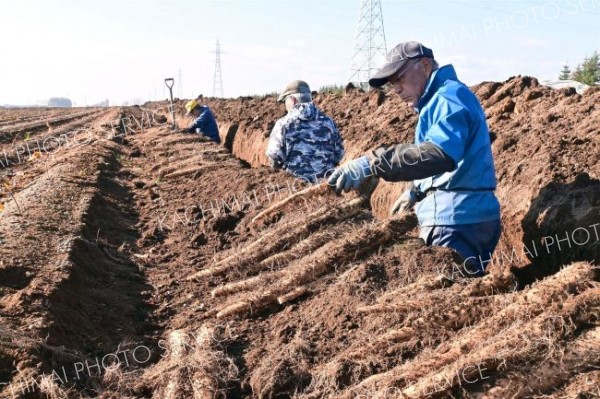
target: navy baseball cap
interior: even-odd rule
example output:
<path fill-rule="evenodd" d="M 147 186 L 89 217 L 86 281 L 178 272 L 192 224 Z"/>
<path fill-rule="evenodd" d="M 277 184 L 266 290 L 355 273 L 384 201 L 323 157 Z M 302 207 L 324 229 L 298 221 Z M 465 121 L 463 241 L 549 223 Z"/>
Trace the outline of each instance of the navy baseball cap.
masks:
<path fill-rule="evenodd" d="M 415 41 L 407 41 L 399 44 L 389 51 L 386 57 L 386 64 L 378 71 L 373 76 L 369 81 L 369 85 L 377 88 L 387 83 L 389 77 L 390 77 L 404 67 L 409 60 L 425 57 L 433 59 L 434 58 L 432 50 L 426 47 L 420 43 Z"/>

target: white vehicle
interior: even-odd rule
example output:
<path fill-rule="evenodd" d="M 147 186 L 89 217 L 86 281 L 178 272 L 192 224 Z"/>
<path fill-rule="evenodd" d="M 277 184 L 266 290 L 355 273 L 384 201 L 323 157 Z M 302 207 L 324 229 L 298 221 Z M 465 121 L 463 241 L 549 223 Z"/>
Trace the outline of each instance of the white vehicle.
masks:
<path fill-rule="evenodd" d="M 548 80 L 540 83 L 546 86 L 556 89 L 566 88 L 567 87 L 571 87 L 575 88 L 576 92 L 579 94 L 583 94 L 590 86 L 586 84 L 573 80 Z"/>

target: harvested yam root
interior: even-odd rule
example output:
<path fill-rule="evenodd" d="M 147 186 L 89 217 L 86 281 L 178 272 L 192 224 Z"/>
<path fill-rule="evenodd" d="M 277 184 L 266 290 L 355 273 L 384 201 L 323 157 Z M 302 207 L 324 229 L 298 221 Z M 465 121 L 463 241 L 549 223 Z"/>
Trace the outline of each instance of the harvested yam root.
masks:
<path fill-rule="evenodd" d="M 281 283 L 282 288 L 306 283 L 321 275 L 333 267 L 355 259 L 395 238 L 400 237 L 416 226 L 416 219 L 413 214 L 399 219 L 390 219 L 373 223 L 362 228 L 358 231 L 320 248 L 314 255 L 300 260 L 295 266 L 290 276 Z"/>
<path fill-rule="evenodd" d="M 237 379 L 238 370 L 233 361 L 224 354 L 220 347 L 220 343 L 226 341 L 221 328 L 204 325 L 194 335 L 183 330 L 177 330 L 170 333 L 167 346 L 168 354 L 161 362 L 162 366 L 145 376 L 149 384 L 155 385 L 157 379 L 162 381 L 161 388 L 154 391 L 154 398 L 169 399 L 182 398 L 207 399 L 227 397 L 225 390 L 230 381 Z"/>
<path fill-rule="evenodd" d="M 221 318 L 239 314 L 252 311 L 252 305 L 253 305 L 251 301 L 239 301 L 220 310 L 217 314 L 217 318 Z M 267 302 L 269 298 L 263 296 L 262 301 Z M 273 295 L 271 299 L 275 298 Z"/>
<path fill-rule="evenodd" d="M 306 286 L 302 286 L 297 288 L 286 294 L 282 295 L 277 298 L 278 303 L 281 305 L 290 302 L 307 293 L 308 292 L 308 288 Z"/>
<path fill-rule="evenodd" d="M 518 372 L 512 373 L 510 378 L 502 379 L 495 382 L 493 387 L 483 394 L 485 399 L 524 398 L 529 397 L 533 394 L 548 391 L 563 384 L 575 375 L 591 370 L 600 368 L 600 327 L 595 327 L 582 333 L 574 340 L 565 342 L 565 348 L 553 351 L 548 354 L 543 354 L 543 358 L 539 360 L 542 366 L 532 369 L 528 367 Z M 600 390 L 600 382 L 596 387 Z M 593 388 L 589 383 L 587 388 Z M 529 358 L 530 362 L 535 359 Z"/>
<path fill-rule="evenodd" d="M 301 201 L 305 202 L 314 197 L 328 195 L 333 195 L 332 187 L 325 181 L 315 186 L 311 186 L 280 201 L 258 214 L 252 219 L 251 223 L 255 224 L 271 216 L 288 205 Z M 371 196 L 378 184 L 379 180 L 377 178 L 369 177 L 361 185 L 359 189 L 359 193 L 363 199 L 369 200 Z"/>
<path fill-rule="evenodd" d="M 288 344 L 278 353 L 273 356 L 264 356 L 260 360 L 252 369 L 249 381 L 252 391 L 252 395 L 244 396 L 259 399 L 290 398 L 288 389 L 291 386 L 301 387 L 307 385 L 310 380 L 310 343 L 298 337 L 294 339 Z"/>
<path fill-rule="evenodd" d="M 349 200 L 345 200 L 334 207 L 325 206 L 298 221 L 286 223 L 275 229 L 272 233 L 266 234 L 242 249 L 234 251 L 234 254 L 218 262 L 212 267 L 198 272 L 188 277 L 188 280 L 223 274 L 236 267 L 240 268 L 251 263 L 258 262 L 279 251 L 287 245 L 292 245 L 302 240 L 325 225 L 342 221 L 353 217 L 360 213 L 364 202 L 360 197 Z"/>
<path fill-rule="evenodd" d="M 363 314 L 370 314 L 392 312 L 396 312 L 403 308 L 411 307 L 419 310 L 422 306 L 421 297 L 418 301 L 414 299 L 418 293 L 427 293 L 433 290 L 437 290 L 451 285 L 452 281 L 448 280 L 442 276 L 435 276 L 427 275 L 412 283 L 400 288 L 387 293 L 378 298 L 376 303 L 372 305 L 362 306 L 357 308 L 357 312 Z"/>
<path fill-rule="evenodd" d="M 598 291 L 594 280 L 597 276 L 597 269 L 586 263 L 575 263 L 556 274 L 536 283 L 525 291 L 512 294 L 513 300 L 501 310 L 479 322 L 475 327 L 461 331 L 450 341 L 439 345 L 435 350 L 422 355 L 417 362 L 405 363 L 386 372 L 374 375 L 364 380 L 354 388 L 372 393 L 386 387 L 392 386 L 396 387 L 409 385 L 409 381 L 419 381 L 432 370 L 439 371 L 450 365 L 468 358 L 474 361 L 483 360 L 483 355 L 495 356 L 501 352 L 507 359 L 514 355 L 517 362 L 520 355 L 523 362 L 531 353 L 524 350 L 530 344 L 521 337 L 525 332 L 531 335 L 528 340 L 543 341 L 548 332 L 544 328 L 552 330 L 550 343 L 573 332 L 576 327 L 597 319 L 598 305 Z M 486 365 L 491 369 L 500 365 L 488 359 Z M 419 385 L 410 391 L 419 393 L 423 385 Z M 551 325 L 553 319 L 559 324 Z M 481 349 L 482 343 L 488 349 Z M 505 339 L 510 334 L 511 340 Z"/>
<path fill-rule="evenodd" d="M 224 285 L 216 288 L 211 291 L 211 295 L 214 299 L 214 297 L 226 296 L 232 294 L 238 293 L 251 290 L 260 284 L 260 282 L 264 281 L 265 279 L 263 275 L 259 275 L 248 279 L 235 282 Z"/>
<path fill-rule="evenodd" d="M 390 363 L 390 356 L 397 365 L 404 358 L 412 358 L 417 353 L 427 348 L 431 350 L 452 336 L 452 331 L 434 326 L 425 328 L 419 324 L 413 326 L 408 323 L 401 327 L 392 329 L 382 333 L 374 332 L 368 334 L 368 342 L 362 342 L 337 355 L 333 360 L 317 370 L 314 377 L 316 383 L 311 385 L 310 397 L 328 397 L 333 392 L 339 392 L 340 388 L 357 384 L 367 375 L 371 374 L 374 367 L 384 367 Z M 340 364 L 344 364 L 344 374 L 352 376 L 353 381 L 345 381 L 344 386 L 340 387 L 340 383 L 330 370 Z M 370 395 L 363 395 L 357 397 L 373 397 Z"/>
<path fill-rule="evenodd" d="M 461 295 L 466 296 L 481 296 L 492 295 L 511 292 L 516 290 L 517 282 L 515 276 L 508 271 L 502 274 L 490 274 L 479 279 L 469 280 L 469 284 L 462 290 Z"/>
<path fill-rule="evenodd" d="M 600 315 L 600 289 L 589 289 L 581 294 L 570 297 L 563 303 L 553 303 L 549 309 L 530 321 L 515 324 L 510 327 L 502 334 L 489 341 L 485 341 L 480 347 L 466 354 L 454 362 L 428 375 L 414 375 L 406 374 L 402 376 L 402 381 L 419 381 L 404 388 L 403 393 L 409 397 L 425 397 L 434 394 L 439 397 L 444 397 L 452 388 L 483 380 L 482 370 L 486 371 L 489 379 L 491 372 L 497 371 L 506 372 L 515 364 L 524 364 L 533 357 L 555 352 L 564 338 L 569 337 L 591 317 Z M 551 381 L 554 376 L 545 375 Z M 446 383 L 440 388 L 442 382 Z M 595 337 L 593 341 L 597 343 Z"/>
<path fill-rule="evenodd" d="M 418 294 L 422 294 L 423 292 L 427 292 L 451 286 L 454 282 L 442 275 L 432 276 L 431 274 L 427 274 L 414 282 L 386 293 L 377 299 L 377 305 L 371 305 L 374 307 L 380 304 L 388 304 L 392 301 L 397 302 L 401 298 L 411 298 Z M 362 307 L 360 311 L 362 313 L 369 313 L 368 309 L 370 306 Z"/>
<path fill-rule="evenodd" d="M 258 263 L 249 264 L 244 268 L 244 272 L 248 275 L 253 274 L 268 269 L 287 264 L 304 256 L 311 253 L 328 242 L 335 240 L 347 226 L 340 224 L 332 228 L 312 235 L 287 251 L 276 254 Z M 227 284 L 216 288 L 212 290 L 211 295 L 215 297 L 233 294 L 251 290 L 258 286 L 261 282 L 264 283 L 272 277 L 270 274 L 263 274 L 248 279 Z"/>
<path fill-rule="evenodd" d="M 416 218 L 412 215 L 407 215 L 401 218 L 378 221 L 368 225 L 320 248 L 308 256 L 292 264 L 289 269 L 278 271 L 277 275 L 282 278 L 273 284 L 273 288 L 256 292 L 242 300 L 229 305 L 220 310 L 217 316 L 222 317 L 261 309 L 275 303 L 278 297 L 299 288 L 325 274 L 348 262 L 352 261 L 366 253 L 404 234 L 416 226 Z"/>
<path fill-rule="evenodd" d="M 417 335 L 417 330 L 411 327 L 407 327 L 398 329 L 391 330 L 384 334 L 380 337 L 374 342 L 375 346 L 382 346 L 383 343 L 393 343 L 404 342 L 408 341 Z"/>
<path fill-rule="evenodd" d="M 511 303 L 513 299 L 512 295 L 469 296 L 463 295 L 473 291 L 466 287 L 456 294 L 451 296 L 449 291 L 456 291 L 462 287 L 455 285 L 449 290 L 425 291 L 425 294 L 413 300 L 411 296 L 401 295 L 392 303 L 382 303 L 358 308 L 357 312 L 365 314 L 386 313 L 405 315 L 404 325 L 416 327 L 423 325 L 429 328 L 437 328 L 441 327 L 452 330 L 457 330 L 467 325 L 473 324 L 490 315 L 495 309 L 502 308 Z"/>
<path fill-rule="evenodd" d="M 371 365 L 366 362 L 355 362 L 346 357 L 342 358 L 338 358 L 323 365 L 313 372 L 310 385 L 300 397 L 303 399 L 312 399 L 333 398 L 341 389 L 355 384 L 360 381 L 360 376 L 371 373 Z"/>
<path fill-rule="evenodd" d="M 417 300 L 410 300 L 408 301 L 404 301 L 401 303 L 395 303 L 379 304 L 361 307 L 357 308 L 357 313 L 370 314 L 391 312 L 396 313 L 404 310 L 405 312 L 411 309 L 415 308 L 419 308 L 422 304 Z"/>
<path fill-rule="evenodd" d="M 313 197 L 332 193 L 331 189 L 327 183 L 324 182 L 318 185 L 308 187 L 274 204 L 257 215 L 252 219 L 251 223 L 255 224 L 262 220 L 271 216 L 287 205 L 293 204 L 301 200 L 305 201 Z"/>
<path fill-rule="evenodd" d="M 426 324 L 451 330 L 458 330 L 464 327 L 478 322 L 485 317 L 489 317 L 497 308 L 502 308 L 511 303 L 513 298 L 510 296 L 490 296 L 486 297 L 478 297 L 470 298 L 452 297 L 451 300 L 445 303 L 437 303 L 436 306 L 430 306 L 423 309 L 423 313 L 416 320 L 406 321 L 416 324 Z"/>
<path fill-rule="evenodd" d="M 49 399 L 59 399 L 68 398 L 69 396 L 66 391 L 59 387 L 58 383 L 54 380 L 54 376 L 48 375 L 43 375 L 40 379 L 39 383 L 40 391 L 43 394 Z"/>
<path fill-rule="evenodd" d="M 376 304 L 361 307 L 357 308 L 357 312 L 365 314 L 392 312 L 396 313 L 401 312 L 407 313 L 413 311 L 418 312 L 435 306 L 439 315 L 443 312 L 441 308 L 447 308 L 464 304 L 463 308 L 469 306 L 467 302 L 474 304 L 479 302 L 471 297 L 500 293 L 507 293 L 514 290 L 515 279 L 512 274 L 501 276 L 489 275 L 479 279 L 467 279 L 458 284 L 454 281 L 448 279 L 443 275 L 436 276 L 426 275 L 415 282 L 387 293 L 378 298 Z M 449 293 L 441 288 L 452 287 L 452 291 L 459 297 L 454 297 L 450 303 L 447 298 Z M 488 297 L 483 297 L 488 299 L 478 301 L 482 304 L 494 302 Z M 420 299 L 415 300 L 416 296 Z"/>
<path fill-rule="evenodd" d="M 268 269 L 282 265 L 286 265 L 293 261 L 298 259 L 310 253 L 329 242 L 334 241 L 347 226 L 340 224 L 314 234 L 313 234 L 290 249 L 273 255 L 261 261 L 253 270 L 258 271 Z"/>

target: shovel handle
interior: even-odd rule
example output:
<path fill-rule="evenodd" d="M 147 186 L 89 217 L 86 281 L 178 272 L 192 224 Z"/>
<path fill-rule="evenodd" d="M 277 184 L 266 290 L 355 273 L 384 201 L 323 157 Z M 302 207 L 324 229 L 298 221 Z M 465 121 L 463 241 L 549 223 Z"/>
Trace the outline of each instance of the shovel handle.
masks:
<path fill-rule="evenodd" d="M 166 86 L 170 89 L 172 89 L 174 84 L 174 79 L 172 78 L 166 78 L 165 81 Z"/>

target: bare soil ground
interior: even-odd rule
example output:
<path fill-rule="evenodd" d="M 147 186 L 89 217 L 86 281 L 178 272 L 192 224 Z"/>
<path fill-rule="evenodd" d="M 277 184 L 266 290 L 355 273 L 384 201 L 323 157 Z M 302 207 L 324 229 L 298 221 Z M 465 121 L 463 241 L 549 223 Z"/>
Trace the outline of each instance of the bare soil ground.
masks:
<path fill-rule="evenodd" d="M 369 200 L 355 194 L 339 197 L 324 189 L 294 200 L 257 222 L 252 220 L 268 207 L 307 187 L 301 181 L 267 167 L 264 154 L 270 128 L 285 111 L 273 98 L 206 99 L 217 117 L 224 145 L 217 145 L 198 136 L 171 132 L 164 102 L 139 107 L 67 110 L 0 110 L 0 201 L 0 397 L 31 398 L 388 398 L 591 398 L 600 396 L 600 165 L 600 91 L 591 88 L 585 95 L 542 87 L 531 77 L 516 77 L 501 83 L 485 82 L 473 88 L 485 107 L 492 136 L 504 233 L 488 276 L 480 279 L 463 278 L 459 256 L 450 250 L 423 246 L 413 215 L 390 219 L 386 212 L 404 185 L 381 182 Z M 408 107 L 380 92 L 362 93 L 351 90 L 344 95 L 316 95 L 316 103 L 338 123 L 350 159 L 380 144 L 410 141 L 416 117 Z M 186 124 L 181 101 L 176 105 L 178 125 Z"/>

